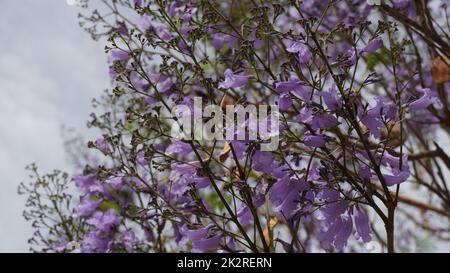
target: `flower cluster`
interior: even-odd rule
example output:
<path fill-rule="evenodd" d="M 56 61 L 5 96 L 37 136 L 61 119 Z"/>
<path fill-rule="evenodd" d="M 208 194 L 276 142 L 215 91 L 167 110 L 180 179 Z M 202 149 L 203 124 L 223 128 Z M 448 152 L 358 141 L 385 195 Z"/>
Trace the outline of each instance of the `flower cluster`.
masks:
<path fill-rule="evenodd" d="M 438 30 L 431 37 L 423 36 L 424 26 L 408 28 L 419 9 L 414 1 L 330 1 L 326 0 L 282 1 L 223 1 L 199 0 L 158 1 L 135 0 L 109 5 L 104 17 L 97 12 L 91 17 L 84 17 L 83 26 L 95 37 L 108 34 L 107 52 L 113 89 L 103 101 L 111 110 L 101 117 L 94 116 L 90 124 L 100 129 L 104 136 L 89 145 L 102 152 L 104 163 L 88 162 L 83 174 L 73 179 L 82 194 L 72 216 L 82 219 L 87 227 L 79 246 L 86 252 L 144 251 L 245 252 L 285 252 L 336 251 L 358 249 L 375 238 L 373 230 L 385 228 L 381 241 L 389 252 L 395 251 L 394 222 L 398 204 L 404 200 L 423 209 L 449 216 L 439 208 L 405 198 L 398 192 L 411 182 L 424 187 L 446 207 L 450 199 L 446 181 L 434 171 L 442 165 L 429 159 L 428 154 L 449 160 L 438 144 L 430 141 L 440 128 L 449 128 L 448 84 L 436 81 L 429 67 L 433 57 L 448 61 L 448 40 Z M 171 137 L 170 126 L 177 119 L 170 116 L 171 111 L 178 103 L 192 106 L 195 96 L 222 108 L 239 103 L 246 105 L 277 104 L 280 110 L 279 145 L 276 151 L 262 151 L 265 138 L 203 141 Z M 248 134 L 257 126 L 246 118 L 236 131 Z M 53 250 L 66 251 L 67 237 L 62 237 Z M 97 29 L 108 21 L 107 31 Z M 428 177 L 432 178 L 434 184 L 427 184 Z M 395 22 L 404 23 L 402 30 Z M 427 56 L 426 48 L 434 53 Z"/>

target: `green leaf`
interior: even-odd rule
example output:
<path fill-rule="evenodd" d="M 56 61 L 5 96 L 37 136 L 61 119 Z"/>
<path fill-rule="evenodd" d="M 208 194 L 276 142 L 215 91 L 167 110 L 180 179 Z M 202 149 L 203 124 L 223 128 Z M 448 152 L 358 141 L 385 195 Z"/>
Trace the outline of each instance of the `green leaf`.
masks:
<path fill-rule="evenodd" d="M 120 206 L 116 203 L 114 201 L 108 200 L 103 202 L 102 202 L 99 207 L 101 211 L 106 211 L 112 209 L 117 210 L 115 211 L 120 211 Z"/>
<path fill-rule="evenodd" d="M 368 69 L 370 70 L 374 70 L 375 67 L 381 62 L 388 64 L 390 63 L 390 55 L 391 57 L 389 50 L 383 47 L 384 48 L 381 48 L 379 52 L 375 52 L 367 55 L 366 60 L 366 64 Z"/>

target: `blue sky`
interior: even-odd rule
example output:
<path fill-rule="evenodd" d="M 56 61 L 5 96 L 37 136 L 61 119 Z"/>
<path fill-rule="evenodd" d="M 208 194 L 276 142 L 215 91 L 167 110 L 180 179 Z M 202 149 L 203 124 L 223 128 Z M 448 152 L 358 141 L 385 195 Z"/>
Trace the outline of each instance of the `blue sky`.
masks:
<path fill-rule="evenodd" d="M 59 169 L 71 171 L 64 152 L 60 128 L 64 124 L 86 135 L 86 122 L 91 111 L 91 99 L 98 96 L 108 86 L 107 65 L 102 43 L 93 41 L 87 33 L 78 26 L 77 14 L 80 10 L 76 7 L 67 5 L 66 0 L 33 0 L 7 1 L 1 0 L 0 5 L 0 33 L 2 40 L 0 47 L 2 54 L 0 61 L 0 208 L 0 252 L 15 251 L 23 252 L 28 250 L 27 241 L 31 234 L 30 225 L 23 220 L 22 213 L 24 206 L 24 198 L 17 196 L 17 186 L 22 181 L 27 181 L 27 172 L 23 169 L 28 163 L 36 162 L 43 172 Z"/>

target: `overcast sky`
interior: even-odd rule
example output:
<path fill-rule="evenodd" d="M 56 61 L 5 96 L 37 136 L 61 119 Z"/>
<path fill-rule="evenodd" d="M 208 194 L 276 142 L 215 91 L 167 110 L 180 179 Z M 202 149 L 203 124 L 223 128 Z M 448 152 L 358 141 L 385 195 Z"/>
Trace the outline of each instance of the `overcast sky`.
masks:
<path fill-rule="evenodd" d="M 66 0 L 0 0 L 0 33 L 1 37 L 0 78 L 0 231 L 0 251 L 28 251 L 27 240 L 31 234 L 30 225 L 23 220 L 22 213 L 25 200 L 17 195 L 17 186 L 22 181 L 28 181 L 24 166 L 35 161 L 43 173 L 56 168 L 70 170 L 65 158 L 61 135 L 61 124 L 75 128 L 82 133 L 86 133 L 85 125 L 91 110 L 91 99 L 99 95 L 108 85 L 106 58 L 102 43 L 94 42 L 78 25 L 77 15 L 80 9 L 68 5 Z"/>

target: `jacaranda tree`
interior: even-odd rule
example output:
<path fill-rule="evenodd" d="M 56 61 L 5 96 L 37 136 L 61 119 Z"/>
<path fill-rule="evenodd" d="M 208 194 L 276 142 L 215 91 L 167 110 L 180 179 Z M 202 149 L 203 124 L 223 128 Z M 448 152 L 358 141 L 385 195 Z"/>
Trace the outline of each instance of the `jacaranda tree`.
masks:
<path fill-rule="evenodd" d="M 32 222 L 35 232 L 29 243 L 34 251 L 67 252 L 274 252 L 430 251 L 448 246 L 450 238 L 449 144 L 450 124 L 449 92 L 450 70 L 450 13 L 446 0 L 202 0 L 105 0 L 80 3 L 85 9 L 80 16 L 80 24 L 94 39 L 106 44 L 112 88 L 95 101 L 96 114 L 92 114 L 88 126 L 97 129 L 99 139 L 88 142 L 89 151 L 82 140 L 68 141 L 67 146 L 78 172 L 71 176 L 60 171 L 40 176 L 36 166 L 31 166 L 32 183 L 20 185 L 19 192 L 29 196 L 24 217 Z"/>

